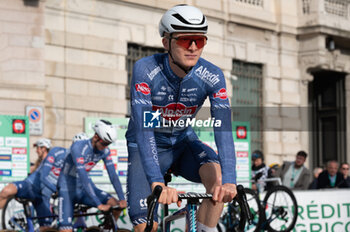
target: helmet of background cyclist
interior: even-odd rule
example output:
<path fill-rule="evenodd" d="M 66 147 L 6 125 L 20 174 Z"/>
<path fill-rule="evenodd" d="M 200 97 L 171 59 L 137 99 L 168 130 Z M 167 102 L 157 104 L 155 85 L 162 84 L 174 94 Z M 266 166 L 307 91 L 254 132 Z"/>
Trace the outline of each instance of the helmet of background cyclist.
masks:
<path fill-rule="evenodd" d="M 98 120 L 93 127 L 93 129 L 98 136 L 104 141 L 106 142 L 113 143 L 117 138 L 117 132 L 115 126 L 111 124 L 112 123 L 106 120 Z"/>
<path fill-rule="evenodd" d="M 180 4 L 168 10 L 162 17 L 159 24 L 159 32 L 161 37 L 164 37 L 164 33 L 166 32 L 170 34 L 177 32 L 200 32 L 206 34 L 207 32 L 208 26 L 206 17 L 204 15 L 198 8 L 184 4 Z"/>
<path fill-rule="evenodd" d="M 40 139 L 33 144 L 34 147 L 47 147 L 45 148 L 50 149 L 52 145 L 51 146 L 51 141 L 50 139 L 42 138 Z"/>
<path fill-rule="evenodd" d="M 72 138 L 73 143 L 77 141 L 84 140 L 85 140 L 89 139 L 88 135 L 86 133 L 82 132 L 81 132 L 77 134 L 73 137 L 73 140 Z"/>

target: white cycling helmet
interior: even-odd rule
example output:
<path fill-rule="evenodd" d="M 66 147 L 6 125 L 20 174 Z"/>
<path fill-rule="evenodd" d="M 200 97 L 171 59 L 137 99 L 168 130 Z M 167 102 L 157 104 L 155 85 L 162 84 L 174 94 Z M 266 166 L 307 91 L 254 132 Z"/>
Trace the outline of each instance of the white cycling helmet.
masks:
<path fill-rule="evenodd" d="M 50 149 L 52 145 L 51 144 L 51 140 L 49 139 L 43 138 L 41 139 L 40 139 L 33 144 L 34 147 L 47 147 L 45 148 Z"/>
<path fill-rule="evenodd" d="M 159 24 L 159 32 L 161 37 L 163 37 L 165 32 L 169 33 L 169 34 L 177 32 L 196 32 L 207 33 L 208 26 L 206 18 L 203 14 L 198 8 L 184 4 L 180 4 L 170 9 L 163 15 Z"/>
<path fill-rule="evenodd" d="M 74 142 L 82 140 L 86 140 L 89 139 L 89 138 L 86 133 L 82 132 L 81 132 L 77 134 L 73 137 L 72 141 Z"/>
<path fill-rule="evenodd" d="M 96 123 L 93 127 L 93 129 L 98 136 L 104 141 L 106 142 L 113 143 L 117 138 L 117 132 L 115 126 L 114 126 L 108 121 L 104 120 L 100 120 L 96 122 Z"/>

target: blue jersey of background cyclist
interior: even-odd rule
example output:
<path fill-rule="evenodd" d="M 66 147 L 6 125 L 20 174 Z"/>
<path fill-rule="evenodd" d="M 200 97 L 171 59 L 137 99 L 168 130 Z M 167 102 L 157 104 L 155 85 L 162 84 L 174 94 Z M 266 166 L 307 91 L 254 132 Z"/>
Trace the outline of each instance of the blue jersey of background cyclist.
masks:
<path fill-rule="evenodd" d="M 66 155 L 66 149 L 62 147 L 52 147 L 49 152 L 45 158 L 41 163 L 37 169 L 24 180 L 27 181 L 31 184 L 33 189 L 35 193 L 44 195 L 50 197 L 52 193 L 56 192 L 57 181 L 60 173 L 61 167 L 62 169 L 64 159 Z"/>
<path fill-rule="evenodd" d="M 91 139 L 87 140 L 83 140 L 75 142 L 71 147 L 69 152 L 64 162 L 60 177 L 58 183 L 59 187 L 66 189 L 70 192 L 74 192 L 74 188 L 82 188 L 87 195 L 95 202 L 96 206 L 101 204 L 100 200 L 96 197 L 95 193 L 92 187 L 94 185 L 90 177 L 89 179 L 88 173 L 101 159 L 104 161 L 110 180 L 118 196 L 119 200 L 125 200 L 124 193 L 123 195 L 122 187 L 116 172 L 109 148 L 107 148 L 101 151 L 97 149 L 94 149 L 91 143 Z"/>
<path fill-rule="evenodd" d="M 152 146 L 155 139 L 158 145 L 165 143 L 170 146 L 180 141 L 185 136 L 194 133 L 192 128 L 164 128 L 144 129 L 144 111 L 159 110 L 165 118 L 167 113 L 171 113 L 175 108 L 180 115 L 175 115 L 173 119 L 176 120 L 181 117 L 182 112 L 188 115 L 182 117 L 194 117 L 203 104 L 206 98 L 209 96 L 211 116 L 217 120 L 221 120 L 221 127 L 214 127 L 214 134 L 219 156 L 219 160 L 222 168 L 222 184 L 229 183 L 236 183 L 235 160 L 235 155 L 232 132 L 231 111 L 226 91 L 225 79 L 221 69 L 202 58 L 199 59 L 197 63 L 184 78 L 177 77 L 170 68 L 168 54 L 158 54 L 138 60 L 134 66 L 132 83 L 131 87 L 132 113 L 126 136 L 128 141 L 136 144 L 143 149 L 139 149 L 146 174 L 149 183 L 158 182 L 164 182 L 157 160 L 154 159 L 154 155 L 157 151 Z M 169 133 L 173 136 L 170 140 Z"/>
<path fill-rule="evenodd" d="M 57 190 L 57 184 L 61 169 L 62 169 L 65 157 L 68 150 L 68 149 L 61 147 L 53 147 L 49 152 L 45 159 L 43 161 L 41 165 L 39 173 L 40 177 L 40 183 L 42 191 L 43 192 L 44 191 L 48 193 L 46 194 L 55 193 Z"/>

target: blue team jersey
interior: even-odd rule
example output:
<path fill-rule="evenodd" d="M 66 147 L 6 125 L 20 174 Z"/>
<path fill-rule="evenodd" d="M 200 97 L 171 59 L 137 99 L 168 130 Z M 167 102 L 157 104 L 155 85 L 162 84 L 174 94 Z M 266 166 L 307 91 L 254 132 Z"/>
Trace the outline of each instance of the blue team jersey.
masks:
<path fill-rule="evenodd" d="M 201 58 L 188 74 L 183 78 L 177 77 L 170 68 L 168 54 L 158 54 L 138 60 L 135 64 L 133 71 L 133 77 L 131 85 L 131 100 L 132 112 L 127 131 L 126 136 L 128 144 L 133 144 L 139 147 L 140 154 L 146 175 L 149 183 L 158 182 L 164 182 L 159 166 L 156 146 L 173 146 L 182 141 L 185 137 L 193 135 L 194 132 L 191 126 L 185 127 L 179 126 L 175 123 L 171 123 L 167 126 L 162 126 L 150 129 L 145 129 L 145 112 L 153 111 L 157 111 L 161 113 L 161 117 L 167 122 L 175 122 L 181 120 L 194 118 L 208 96 L 211 104 L 210 110 L 212 118 L 221 121 L 220 127 L 214 127 L 214 135 L 218 151 L 219 159 L 222 169 L 222 183 L 236 183 L 236 173 L 235 168 L 236 164 L 231 121 L 231 111 L 226 91 L 225 78 L 220 68 Z"/>
<path fill-rule="evenodd" d="M 37 169 L 26 178 L 25 181 L 29 182 L 33 187 L 34 190 L 38 190 L 40 191 L 46 187 L 50 189 L 51 193 L 56 191 L 57 182 L 61 169 L 63 165 L 63 161 L 66 155 L 66 149 L 62 147 L 53 147 L 49 152 L 45 158 L 40 164 Z"/>
<path fill-rule="evenodd" d="M 52 192 L 56 192 L 57 188 L 57 184 L 61 169 L 62 169 L 64 160 L 66 156 L 67 151 L 70 151 L 65 148 L 61 147 L 55 147 L 51 149 L 50 150 L 47 156 L 44 160 L 41 165 L 39 174 L 42 188 L 45 187 L 49 188 Z"/>
<path fill-rule="evenodd" d="M 124 200 L 125 199 L 120 182 L 115 170 L 114 164 L 110 155 L 110 150 L 107 148 L 101 151 L 94 149 L 91 143 L 91 139 L 78 141 L 72 144 L 71 148 L 64 161 L 63 167 L 59 178 L 58 183 L 59 188 L 64 189 L 69 191 L 73 191 L 77 188 L 83 188 L 86 194 L 92 199 L 96 206 L 101 204 L 93 189 L 94 185 L 88 175 L 88 172 L 102 159 L 104 162 L 111 182 L 120 200 Z"/>

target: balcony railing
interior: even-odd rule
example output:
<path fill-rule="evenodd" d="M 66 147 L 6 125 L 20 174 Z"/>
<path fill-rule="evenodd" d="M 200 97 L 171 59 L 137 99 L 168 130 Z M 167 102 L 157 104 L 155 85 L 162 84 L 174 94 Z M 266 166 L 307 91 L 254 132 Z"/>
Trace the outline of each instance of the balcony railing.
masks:
<path fill-rule="evenodd" d="M 245 4 L 249 4 L 249 5 L 257 7 L 263 7 L 264 5 L 264 0 L 235 0 L 236 2 L 240 2 Z"/>
<path fill-rule="evenodd" d="M 300 17 L 299 25 L 302 27 L 317 26 L 324 26 L 328 28 L 332 28 L 344 31 L 350 31 L 350 17 L 349 13 L 350 5 L 350 0 L 299 0 L 301 4 L 300 10 L 302 17 Z"/>
<path fill-rule="evenodd" d="M 311 14 L 315 12 L 324 13 L 330 15 L 339 17 L 347 19 L 349 18 L 349 9 L 350 1 L 348 0 L 301 0 L 302 2 L 302 12 L 307 15 Z"/>

